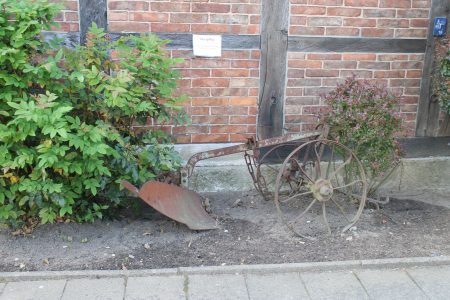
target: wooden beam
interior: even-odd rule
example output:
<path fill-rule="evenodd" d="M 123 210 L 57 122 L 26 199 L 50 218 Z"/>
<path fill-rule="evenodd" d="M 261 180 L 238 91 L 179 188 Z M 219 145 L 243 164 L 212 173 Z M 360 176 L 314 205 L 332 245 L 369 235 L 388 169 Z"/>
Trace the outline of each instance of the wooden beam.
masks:
<path fill-rule="evenodd" d="M 83 45 L 85 43 L 86 35 L 90 26 L 95 22 L 99 28 L 103 28 L 107 31 L 107 0 L 79 0 L 79 10 L 80 32 L 80 41 Z"/>
<path fill-rule="evenodd" d="M 335 37 L 313 37 L 289 36 L 288 50 L 294 52 L 352 52 L 403 53 L 424 53 L 426 48 L 426 39 L 393 39 L 371 38 L 357 38 Z"/>
<path fill-rule="evenodd" d="M 282 135 L 284 122 L 284 100 L 286 84 L 287 53 L 288 45 L 289 7 L 289 0 L 262 0 L 262 15 L 261 22 L 262 26 L 261 37 L 260 89 L 260 94 L 258 104 L 257 134 L 259 139 L 263 139 Z"/>
<path fill-rule="evenodd" d="M 434 18 L 440 16 L 446 16 L 450 18 L 450 0 L 432 0 L 431 4 L 430 21 L 424 63 L 420 95 L 417 118 L 416 131 L 416 136 L 439 136 L 439 119 L 440 107 L 437 97 L 433 93 L 433 89 L 432 78 L 436 67 L 436 63 L 434 58 L 436 39 L 433 35 Z"/>

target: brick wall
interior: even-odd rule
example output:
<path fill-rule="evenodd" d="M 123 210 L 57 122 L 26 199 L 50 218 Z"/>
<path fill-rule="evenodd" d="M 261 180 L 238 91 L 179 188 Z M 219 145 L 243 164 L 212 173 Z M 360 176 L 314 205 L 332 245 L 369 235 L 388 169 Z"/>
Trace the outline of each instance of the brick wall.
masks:
<path fill-rule="evenodd" d="M 290 131 L 304 131 L 313 129 L 317 121 L 317 114 L 324 109 L 324 104 L 321 100 L 320 95 L 329 91 L 345 78 L 354 74 L 357 78 L 366 79 L 388 87 L 392 92 L 401 97 L 400 111 L 403 121 L 404 133 L 410 136 L 414 136 L 424 57 L 424 53 L 315 53 L 289 52 L 288 57 L 288 78 L 286 90 L 285 127 Z M 290 35 L 375 38 L 398 38 L 402 39 L 419 38 L 426 38 L 429 19 L 429 11 L 431 0 L 290 0 L 291 4 Z"/>
<path fill-rule="evenodd" d="M 165 130 L 175 135 L 179 143 L 230 142 L 244 141 L 247 136 L 256 134 L 256 106 L 259 90 L 259 50 L 224 50 L 221 58 L 202 58 L 193 56 L 192 50 L 171 50 L 170 54 L 174 57 L 182 57 L 186 61 L 178 67 L 184 79 L 179 82 L 179 92 L 188 95 L 189 99 L 186 105 L 186 110 L 190 116 L 190 125 L 172 128 L 165 126 Z M 254 35 L 260 33 L 260 22 L 261 4 L 260 0 L 218 0 L 186 1 L 181 0 L 161 1 L 124 1 L 108 0 L 108 30 L 116 32 L 200 33 L 237 34 L 245 34 Z"/>
<path fill-rule="evenodd" d="M 68 32 L 75 32 L 79 31 L 79 15 L 78 0 L 51 0 L 50 2 L 58 3 L 64 6 L 60 13 L 56 16 L 55 20 L 58 24 L 58 26 L 52 29 L 55 31 Z"/>
<path fill-rule="evenodd" d="M 391 92 L 401 97 L 400 111 L 405 131 L 408 135 L 413 135 L 415 126 L 424 54 L 372 53 L 294 53 L 290 52 L 288 58 L 288 79 L 286 93 L 285 120 L 288 131 L 306 131 L 311 130 L 316 126 L 318 112 L 324 111 L 325 104 L 321 99 L 320 95 L 329 91 L 335 87 L 337 82 L 342 82 L 347 77 L 353 74 L 360 78 L 364 78 L 381 85 L 387 86 Z"/>
<path fill-rule="evenodd" d="M 169 55 L 185 58 L 185 62 L 177 67 L 184 77 L 179 83 L 178 92 L 190 96 L 185 106 L 191 121 L 189 125 L 174 128 L 162 127 L 175 135 L 180 143 L 221 142 L 233 142 L 242 141 L 249 135 L 255 134 L 260 77 L 260 51 L 248 49 L 224 49 L 222 58 L 209 58 L 194 57 L 191 49 L 168 49 Z M 424 57 L 423 53 L 315 52 L 306 49 L 301 52 L 288 52 L 285 109 L 285 128 L 289 131 L 304 131 L 313 128 L 317 120 L 316 114 L 325 108 L 319 95 L 328 91 L 345 78 L 353 74 L 384 85 L 401 97 L 401 113 L 406 131 L 410 136 L 414 134 Z M 289 36 L 306 37 L 365 38 L 406 40 L 426 38 L 431 0 L 290 0 Z M 260 32 L 261 12 L 261 0 L 107 0 L 108 28 L 110 32 L 205 33 L 258 36 Z M 57 17 L 63 31 L 77 31 L 79 27 L 78 18 L 78 2 L 73 0 L 52 0 L 65 3 L 65 10 Z"/>
<path fill-rule="evenodd" d="M 230 0 L 214 0 L 190 1 L 180 0 L 124 1 L 108 0 L 109 29 L 113 31 L 136 32 L 197 32 L 247 34 L 259 34 L 259 29 L 261 5 L 259 0 L 244 0 L 240 1 Z"/>
<path fill-rule="evenodd" d="M 193 57 L 191 50 L 172 50 L 171 56 L 185 58 L 185 62 L 178 66 L 184 78 L 179 83 L 179 92 L 189 96 L 189 100 L 186 104 L 186 110 L 191 117 L 191 124 L 187 126 L 171 127 L 165 129 L 177 136 L 179 143 L 222 142 L 232 142 L 243 141 L 248 136 L 256 134 L 256 106 L 259 90 L 259 50 L 242 50 L 224 51 L 222 58 L 203 58 Z"/>
<path fill-rule="evenodd" d="M 427 33 L 430 0 L 291 0 L 290 34 L 295 35 L 336 36 L 348 36 L 396 38 L 425 38 Z"/>

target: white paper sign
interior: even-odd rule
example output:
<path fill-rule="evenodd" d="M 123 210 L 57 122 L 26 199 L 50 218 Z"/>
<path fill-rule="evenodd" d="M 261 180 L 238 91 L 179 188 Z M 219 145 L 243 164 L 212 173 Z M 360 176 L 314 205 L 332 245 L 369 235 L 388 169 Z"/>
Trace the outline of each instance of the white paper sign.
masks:
<path fill-rule="evenodd" d="M 195 56 L 212 57 L 220 57 L 222 54 L 222 35 L 193 35 L 193 51 Z"/>

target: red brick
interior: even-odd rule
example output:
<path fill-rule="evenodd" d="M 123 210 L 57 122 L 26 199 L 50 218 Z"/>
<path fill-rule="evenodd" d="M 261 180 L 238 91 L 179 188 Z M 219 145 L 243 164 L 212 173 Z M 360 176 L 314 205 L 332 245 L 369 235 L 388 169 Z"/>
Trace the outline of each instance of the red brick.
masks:
<path fill-rule="evenodd" d="M 431 0 L 412 0 L 412 8 L 429 8 L 431 3 Z"/>
<path fill-rule="evenodd" d="M 197 58 L 193 58 L 191 62 L 193 68 L 229 68 L 230 66 L 230 60 L 216 59 Z"/>
<path fill-rule="evenodd" d="M 257 60 L 232 60 L 231 63 L 231 67 L 234 68 L 258 68 L 259 66 L 259 61 Z"/>
<path fill-rule="evenodd" d="M 325 61 L 324 64 L 324 69 L 356 69 L 357 65 L 357 62 L 355 61 Z"/>
<path fill-rule="evenodd" d="M 207 98 L 191 98 L 192 106 L 215 106 L 228 105 L 229 103 L 229 98 L 227 97 L 217 98 L 219 97 L 211 97 Z"/>
<path fill-rule="evenodd" d="M 172 12 L 170 13 L 177 12 L 190 12 L 190 4 L 188 3 L 184 3 L 164 2 L 151 2 L 151 10 L 157 12 Z"/>
<path fill-rule="evenodd" d="M 170 22 L 173 23 L 206 23 L 208 20 L 208 15 L 206 14 L 202 14 L 182 13 L 174 13 L 170 14 Z"/>
<path fill-rule="evenodd" d="M 397 31 L 396 29 L 395 37 L 411 37 L 422 38 L 426 38 L 427 34 L 427 29 L 398 29 Z"/>
<path fill-rule="evenodd" d="M 345 6 L 360 7 L 378 7 L 378 0 L 345 0 L 344 4 Z"/>
<path fill-rule="evenodd" d="M 217 33 L 226 33 L 231 31 L 231 26 L 226 24 L 192 24 L 191 27 L 191 31 L 194 32 L 198 32 Z"/>
<path fill-rule="evenodd" d="M 221 106 L 219 107 L 211 107 L 211 115 L 248 115 L 249 110 L 248 107 L 242 106 Z"/>
<path fill-rule="evenodd" d="M 195 87 L 228 87 L 230 83 L 230 80 L 228 79 L 214 78 L 200 78 L 196 79 L 193 79 L 192 82 L 192 86 Z"/>
<path fill-rule="evenodd" d="M 245 50 L 243 51 L 236 50 L 234 51 L 224 51 L 222 54 L 222 58 L 227 59 L 249 59 L 250 57 L 250 51 Z"/>
<path fill-rule="evenodd" d="M 249 106 L 256 105 L 257 101 L 257 98 L 255 97 L 231 97 L 230 99 L 230 103 L 231 105 L 242 106 Z"/>
<path fill-rule="evenodd" d="M 147 23 L 127 22 L 110 22 L 108 26 L 109 31 L 118 32 L 148 32 L 149 30 L 149 24 Z"/>
<path fill-rule="evenodd" d="M 308 77 L 335 77 L 339 76 L 339 70 L 334 70 L 316 69 L 307 69 L 305 75 Z"/>
<path fill-rule="evenodd" d="M 256 124 L 256 116 L 230 116 L 230 124 Z"/>
<path fill-rule="evenodd" d="M 305 71 L 302 69 L 289 69 L 288 72 L 288 78 L 303 78 L 304 76 Z"/>
<path fill-rule="evenodd" d="M 327 27 L 326 30 L 325 34 L 328 36 L 359 36 L 360 30 L 359 28 L 341 27 Z"/>
<path fill-rule="evenodd" d="M 78 21 L 78 13 L 76 12 L 66 12 L 64 13 L 65 19 L 65 21 Z"/>
<path fill-rule="evenodd" d="M 391 79 L 390 82 L 390 86 L 393 87 L 419 87 L 420 85 L 420 79 Z"/>
<path fill-rule="evenodd" d="M 405 28 L 409 27 L 409 20 L 407 19 L 379 19 L 377 25 L 382 28 L 388 28 L 392 27 L 397 28 Z"/>
<path fill-rule="evenodd" d="M 405 76 L 405 71 L 401 70 L 397 70 L 395 71 L 374 71 L 374 78 L 404 78 Z"/>
<path fill-rule="evenodd" d="M 255 87 L 259 86 L 259 78 L 231 78 L 230 81 L 230 87 L 236 88 L 251 87 Z"/>
<path fill-rule="evenodd" d="M 390 68 L 390 63 L 388 62 L 370 61 L 360 61 L 358 64 L 358 69 L 378 70 L 389 70 Z"/>
<path fill-rule="evenodd" d="M 231 11 L 232 13 L 237 14 L 235 13 L 242 14 L 259 14 L 261 13 L 261 9 L 260 5 L 248 4 L 232 4 Z"/>
<path fill-rule="evenodd" d="M 288 66 L 291 68 L 318 68 L 318 69 L 322 68 L 322 62 L 320 61 L 301 60 L 289 60 L 288 62 Z"/>
<path fill-rule="evenodd" d="M 428 28 L 429 22 L 429 20 L 427 19 L 410 19 L 411 27 L 419 27 Z"/>
<path fill-rule="evenodd" d="M 295 87 L 314 86 L 320 86 L 321 84 L 321 79 L 319 78 L 298 78 L 296 79 L 289 79 L 287 83 L 287 86 L 290 87 Z"/>
<path fill-rule="evenodd" d="M 108 14 L 108 20 L 111 21 L 127 21 L 128 19 L 128 12 L 118 12 L 110 11 Z"/>
<path fill-rule="evenodd" d="M 204 126 L 192 125 L 190 126 L 177 126 L 173 128 L 173 133 L 176 134 L 190 134 L 207 133 L 209 132 L 209 128 L 208 126 Z"/>
<path fill-rule="evenodd" d="M 422 71 L 420 70 L 407 70 L 406 77 L 409 78 L 421 78 L 422 76 Z"/>
<path fill-rule="evenodd" d="M 229 124 L 229 117 L 227 116 L 191 116 L 192 125 L 193 124 Z"/>
<path fill-rule="evenodd" d="M 294 25 L 306 25 L 306 20 L 308 19 L 304 16 L 291 16 L 290 18 L 290 22 L 291 26 Z"/>
<path fill-rule="evenodd" d="M 191 115 L 209 115 L 210 111 L 210 107 L 195 107 L 189 106 L 187 109 L 187 113 L 189 113 Z"/>
<path fill-rule="evenodd" d="M 148 2 L 140 1 L 109 1 L 109 5 L 108 5 L 110 10 L 127 10 L 136 11 L 140 10 L 141 11 L 145 11 L 149 10 L 149 6 Z"/>
<path fill-rule="evenodd" d="M 258 96 L 259 94 L 259 88 L 249 88 L 248 91 L 249 96 Z"/>
<path fill-rule="evenodd" d="M 247 126 L 245 125 L 226 125 L 224 126 L 211 126 L 211 133 L 246 133 L 247 131 Z"/>
<path fill-rule="evenodd" d="M 196 89 L 188 88 L 182 89 L 178 88 L 177 91 L 177 92 L 181 94 L 185 94 L 191 97 L 207 97 L 211 96 L 211 90 L 208 88 L 194 88 Z"/>
<path fill-rule="evenodd" d="M 189 25 L 190 24 L 177 24 L 157 23 L 152 23 L 151 26 L 152 32 L 163 32 L 161 33 L 168 32 L 187 32 L 190 30 Z"/>
<path fill-rule="evenodd" d="M 310 53 L 312 54 L 308 54 L 308 60 L 340 60 L 342 59 L 342 55 L 337 53 Z"/>
<path fill-rule="evenodd" d="M 383 8 L 410 8 L 412 7 L 411 0 L 380 0 L 380 7 Z"/>
<path fill-rule="evenodd" d="M 250 24 L 260 24 L 261 22 L 261 17 L 257 15 L 251 15 L 250 18 Z"/>
<path fill-rule="evenodd" d="M 315 27 L 297 26 L 290 26 L 289 33 L 295 35 L 324 35 L 325 31 L 325 28 L 321 27 Z"/>
<path fill-rule="evenodd" d="M 222 4 L 204 3 L 193 3 L 192 6 L 192 12 L 198 12 L 217 13 L 226 13 L 230 12 L 231 6 L 227 4 Z"/>
<path fill-rule="evenodd" d="M 326 13 L 326 7 L 308 6 L 297 6 L 293 5 L 291 8 L 291 13 L 295 15 L 295 14 L 306 15 L 325 15 Z"/>
<path fill-rule="evenodd" d="M 379 54 L 378 56 L 378 60 L 381 61 L 397 61 L 408 60 L 408 55 L 400 54 Z"/>
<path fill-rule="evenodd" d="M 363 15 L 364 17 L 377 18 L 387 18 L 391 17 L 392 18 L 396 16 L 396 10 L 394 9 L 364 9 L 363 11 Z"/>
<path fill-rule="evenodd" d="M 191 135 L 180 135 L 176 136 L 176 142 L 179 144 L 191 143 Z"/>
<path fill-rule="evenodd" d="M 429 10 L 427 9 L 408 9 L 402 10 L 404 9 L 398 9 L 397 12 L 397 17 L 400 18 L 428 18 L 429 12 Z"/>
<path fill-rule="evenodd" d="M 311 115 L 286 115 L 285 118 L 286 122 L 291 123 L 316 123 L 318 120 L 319 119 L 315 116 Z"/>
<path fill-rule="evenodd" d="M 356 61 L 365 60 L 376 60 L 376 54 L 364 54 L 354 53 L 356 54 L 350 53 L 347 53 L 343 54 L 343 60 L 352 60 Z"/>
<path fill-rule="evenodd" d="M 249 70 L 247 69 L 213 69 L 212 72 L 212 77 L 248 77 L 249 73 Z"/>
<path fill-rule="evenodd" d="M 78 1 L 71 1 L 65 0 L 67 1 L 63 1 L 64 9 L 72 11 L 78 11 Z M 62 1 L 58 1 L 56 2 L 60 2 Z"/>
<path fill-rule="evenodd" d="M 393 37 L 394 33 L 394 30 L 392 29 L 388 29 L 370 28 L 362 28 L 362 36 L 367 37 Z"/>
<path fill-rule="evenodd" d="M 343 4 L 343 0 L 309 0 L 309 4 L 312 5 L 316 5 L 333 6 L 341 6 Z"/>
<path fill-rule="evenodd" d="M 360 18 L 345 18 L 344 21 L 344 26 L 363 27 L 376 27 L 377 22 L 376 19 Z"/>
<path fill-rule="evenodd" d="M 152 22 L 168 22 L 169 18 L 169 15 L 165 13 L 144 12 L 131 12 L 129 15 L 130 22 L 131 21 Z"/>
<path fill-rule="evenodd" d="M 211 91 L 211 95 L 216 97 L 231 96 L 248 96 L 248 88 L 212 88 Z"/>
<path fill-rule="evenodd" d="M 192 78 L 209 77 L 211 74 L 211 70 L 207 69 L 182 69 L 180 70 L 179 70 L 183 77 L 188 78 Z"/>
<path fill-rule="evenodd" d="M 341 26 L 342 24 L 342 18 L 340 17 L 309 17 L 308 16 L 307 21 L 308 26 Z"/>
<path fill-rule="evenodd" d="M 361 15 L 362 11 L 361 9 L 353 8 L 328 7 L 327 10 L 327 15 L 332 16 L 339 16 L 354 17 L 358 17 Z"/>

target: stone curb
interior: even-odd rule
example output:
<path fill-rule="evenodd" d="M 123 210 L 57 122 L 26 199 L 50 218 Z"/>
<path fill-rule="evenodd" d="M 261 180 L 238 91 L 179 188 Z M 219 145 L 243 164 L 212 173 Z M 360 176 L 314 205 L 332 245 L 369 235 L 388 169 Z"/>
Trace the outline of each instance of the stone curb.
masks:
<path fill-rule="evenodd" d="M 220 266 L 200 267 L 183 267 L 171 269 L 130 270 L 97 270 L 75 271 L 53 271 L 31 272 L 0 272 L 0 282 L 26 281 L 47 280 L 67 279 L 90 278 L 117 278 L 159 276 L 195 275 L 244 274 L 265 274 L 299 272 L 319 272 L 370 269 L 393 269 L 438 266 L 450 265 L 450 256 L 435 257 L 398 258 L 388 259 L 360 260 L 346 261 L 322 262 L 281 264 Z"/>

